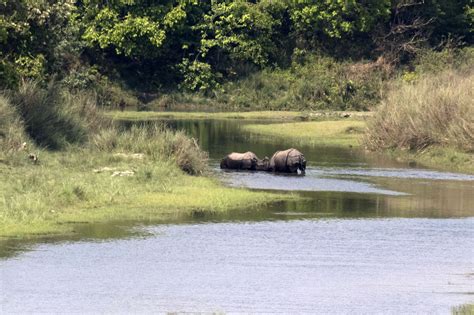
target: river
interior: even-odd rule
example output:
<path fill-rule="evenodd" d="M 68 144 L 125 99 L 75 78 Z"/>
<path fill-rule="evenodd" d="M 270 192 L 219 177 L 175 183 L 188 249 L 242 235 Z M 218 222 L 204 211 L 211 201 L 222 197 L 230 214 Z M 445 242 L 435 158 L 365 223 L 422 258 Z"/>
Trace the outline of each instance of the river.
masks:
<path fill-rule="evenodd" d="M 152 225 L 134 224 L 130 231 L 126 223 L 113 225 L 104 224 L 86 227 L 76 238 L 28 244 L 12 243 L 0 250 L 0 313 L 44 312 L 49 313 L 152 313 L 159 312 L 278 313 L 436 313 L 447 314 L 458 305 L 473 303 L 474 283 L 474 176 L 435 171 L 405 164 L 377 155 L 350 148 L 312 147 L 298 147 L 309 161 L 306 176 L 287 176 L 262 173 L 221 171 L 218 167 L 219 158 L 232 151 L 252 151 L 261 157 L 293 146 L 283 141 L 270 141 L 243 132 L 239 127 L 247 121 L 229 120 L 168 121 L 169 126 L 184 130 L 197 139 L 203 149 L 209 151 L 211 168 L 227 185 L 302 194 L 306 199 L 274 204 L 258 211 L 241 210 L 223 214 L 192 217 Z"/>

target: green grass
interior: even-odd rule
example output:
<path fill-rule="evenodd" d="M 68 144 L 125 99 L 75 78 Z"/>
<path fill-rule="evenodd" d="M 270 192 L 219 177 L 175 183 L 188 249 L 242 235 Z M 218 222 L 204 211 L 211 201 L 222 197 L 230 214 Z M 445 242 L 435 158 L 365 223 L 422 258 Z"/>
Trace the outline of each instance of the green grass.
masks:
<path fill-rule="evenodd" d="M 367 126 L 364 121 L 347 120 L 341 121 L 298 122 L 273 124 L 251 124 L 241 126 L 245 130 L 263 137 L 264 141 L 266 137 L 273 142 L 275 138 L 292 141 L 297 145 L 317 145 L 340 146 L 349 146 L 356 147 L 361 146 L 363 136 Z M 387 154 L 400 161 L 413 161 L 421 165 L 432 168 L 451 171 L 474 174 L 474 157 L 472 153 L 467 153 L 453 147 L 433 146 L 417 152 L 397 149 L 390 149 L 383 151 Z"/>
<path fill-rule="evenodd" d="M 3 179 L 0 183 L 0 238 L 17 237 L 27 238 L 53 234 L 65 235 L 73 232 L 74 223 L 83 222 L 91 223 L 122 220 L 157 220 L 171 216 L 191 214 L 195 212 L 219 212 L 247 208 L 251 205 L 257 207 L 262 204 L 294 197 L 225 187 L 212 177 L 200 177 L 185 175 L 173 161 L 154 159 L 146 155 L 142 160 L 105 152 L 95 152 L 85 149 L 53 153 L 45 151 L 39 153 L 40 163 L 36 165 L 29 163 L 24 152 L 10 157 L 9 163 L 0 163 L 0 175 Z M 112 176 L 113 171 L 133 170 L 134 176 L 128 177 Z M 106 167 L 112 169 L 95 172 Z"/>
<path fill-rule="evenodd" d="M 364 118 L 372 115 L 374 113 L 368 112 L 354 112 L 332 111 L 303 112 L 295 111 L 262 111 L 240 112 L 162 112 L 144 111 L 140 112 L 132 111 L 108 111 L 103 113 L 107 117 L 117 120 L 139 121 L 146 120 L 175 119 L 236 119 L 259 120 L 293 121 L 320 120 L 331 118 L 333 119 L 340 118 L 349 115 L 352 117 Z"/>
<path fill-rule="evenodd" d="M 433 146 L 418 152 L 414 152 L 398 150 L 386 150 L 387 153 L 398 160 L 403 161 L 413 161 L 427 167 L 443 170 L 473 174 L 474 174 L 474 154 L 463 152 L 456 148 L 450 147 Z"/>
<path fill-rule="evenodd" d="M 364 121 L 348 120 L 340 120 L 336 121 L 299 122 L 275 124 L 256 124 L 244 125 L 243 129 L 252 133 L 270 137 L 274 140 L 275 137 L 286 140 L 291 140 L 297 144 L 310 145 L 359 146 L 361 137 L 365 129 L 366 125 Z"/>

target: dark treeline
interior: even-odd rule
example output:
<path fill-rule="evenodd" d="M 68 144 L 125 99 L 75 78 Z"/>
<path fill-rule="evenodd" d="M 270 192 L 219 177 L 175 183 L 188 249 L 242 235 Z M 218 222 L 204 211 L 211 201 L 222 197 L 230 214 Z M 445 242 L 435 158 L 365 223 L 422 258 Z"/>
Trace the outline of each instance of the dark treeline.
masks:
<path fill-rule="evenodd" d="M 23 78 L 45 81 L 55 78 L 71 89 L 87 89 L 110 81 L 121 82 L 133 90 L 150 91 L 176 89 L 209 92 L 224 82 L 241 78 L 261 69 L 285 68 L 307 55 L 315 52 L 343 60 L 383 58 L 384 63 L 392 65 L 407 63 L 421 48 L 436 48 L 447 42 L 464 45 L 473 43 L 472 26 L 474 11 L 469 0 L 327 0 L 305 1 L 268 0 L 256 1 L 160 1 L 138 0 L 0 0 L 0 88 L 15 89 Z"/>

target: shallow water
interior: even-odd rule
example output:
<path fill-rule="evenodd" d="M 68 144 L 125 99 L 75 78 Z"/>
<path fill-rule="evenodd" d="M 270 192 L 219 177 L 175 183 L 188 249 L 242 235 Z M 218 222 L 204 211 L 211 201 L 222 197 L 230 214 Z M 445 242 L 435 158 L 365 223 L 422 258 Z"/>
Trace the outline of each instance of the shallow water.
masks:
<path fill-rule="evenodd" d="M 218 169 L 219 158 L 232 151 L 253 151 L 261 157 L 293 145 L 280 141 L 272 143 L 239 131 L 241 121 L 200 121 L 168 121 L 171 127 L 183 129 L 198 140 L 202 147 L 210 152 L 211 167 L 224 182 L 232 186 L 299 193 L 306 198 L 300 201 L 280 202 L 259 210 L 251 209 L 220 214 L 177 218 L 164 224 L 139 225 L 130 233 L 128 224 L 107 224 L 79 227 L 75 239 L 36 244 L 28 244 L 11 241 L 0 250 L 0 313 L 45 312 L 49 313 L 92 312 L 184 312 L 383 313 L 448 313 L 455 306 L 473 301 L 474 275 L 474 176 L 434 171 L 399 163 L 382 156 L 373 155 L 349 148 L 315 147 L 299 147 L 309 162 L 306 176 L 291 176 L 246 172 L 225 172 Z"/>

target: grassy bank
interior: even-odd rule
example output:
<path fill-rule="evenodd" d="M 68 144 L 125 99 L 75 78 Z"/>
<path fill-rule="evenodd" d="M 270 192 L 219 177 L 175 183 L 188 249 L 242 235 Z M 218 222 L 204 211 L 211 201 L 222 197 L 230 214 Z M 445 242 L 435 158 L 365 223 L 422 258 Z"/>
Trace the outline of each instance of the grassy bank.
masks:
<path fill-rule="evenodd" d="M 65 152 L 51 152 L 43 151 L 38 154 L 40 161 L 37 165 L 30 163 L 24 154 L 19 153 L 10 157 L 9 163 L 0 163 L 0 174 L 2 178 L 0 185 L 0 237 L 30 237 L 48 234 L 60 234 L 71 233 L 76 222 L 96 222 L 120 220 L 149 220 L 164 219 L 168 216 L 192 214 L 196 212 L 217 212 L 246 208 L 250 205 L 257 207 L 265 203 L 290 197 L 238 189 L 224 188 L 217 180 L 210 177 L 200 177 L 185 175 L 172 160 L 156 159 L 149 155 L 133 155 L 123 152 L 100 152 L 83 149 Z"/>
<path fill-rule="evenodd" d="M 252 133 L 268 137 L 274 140 L 275 137 L 281 139 L 290 140 L 296 144 L 310 145 L 352 146 L 359 146 L 361 137 L 364 132 L 366 125 L 365 121 L 349 120 L 339 120 L 337 121 L 298 122 L 265 125 L 261 124 L 256 124 L 244 125 L 243 129 Z"/>
<path fill-rule="evenodd" d="M 337 119 L 347 117 L 363 118 L 373 116 L 372 112 L 331 111 L 315 111 L 309 112 L 287 111 L 262 111 L 240 112 L 166 112 L 160 111 L 156 112 L 150 111 L 122 111 L 108 111 L 103 113 L 107 117 L 117 120 L 139 121 L 167 119 L 235 119 L 258 120 L 293 121 Z"/>
<path fill-rule="evenodd" d="M 437 74 L 423 76 L 410 83 L 399 83 L 392 87 L 376 114 L 368 123 L 367 133 L 363 140 L 365 145 L 369 150 L 392 152 L 404 159 L 409 158 L 428 166 L 443 168 L 472 173 L 474 166 L 474 108 L 473 104 L 474 94 L 474 73 L 471 68 L 463 71 L 457 70 L 447 70 Z"/>
<path fill-rule="evenodd" d="M 474 156 L 472 153 L 464 152 L 458 148 L 438 146 L 432 146 L 419 152 L 393 149 L 384 151 L 386 154 L 402 162 L 414 162 L 420 165 L 441 170 L 465 173 L 474 174 Z"/>

